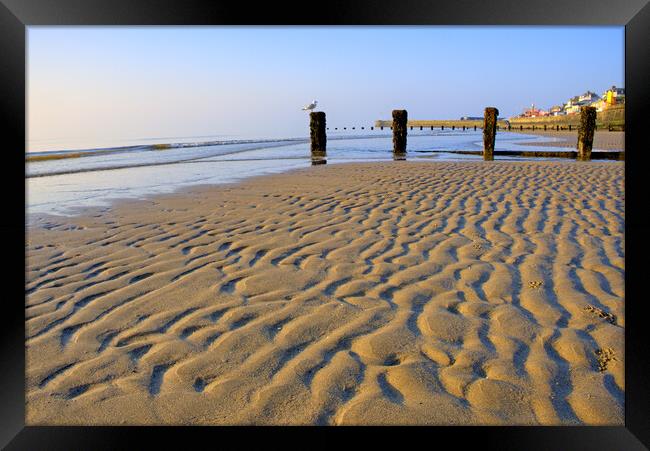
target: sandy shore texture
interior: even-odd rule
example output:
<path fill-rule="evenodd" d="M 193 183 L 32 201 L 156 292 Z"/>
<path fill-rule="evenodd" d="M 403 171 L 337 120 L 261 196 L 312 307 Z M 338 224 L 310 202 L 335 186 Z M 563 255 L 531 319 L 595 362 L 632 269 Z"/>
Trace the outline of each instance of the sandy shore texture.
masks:
<path fill-rule="evenodd" d="M 222 186 L 200 187 L 146 200 L 126 201 L 73 218 L 47 217 L 29 227 L 27 247 L 27 424 L 48 424 L 624 424 L 624 164 L 620 162 L 405 162 L 317 166 Z"/>
<path fill-rule="evenodd" d="M 561 138 L 563 141 L 545 143 L 523 142 L 517 144 L 540 147 L 564 147 L 576 149 L 577 143 L 577 131 L 534 131 L 526 130 L 519 133 L 556 138 Z M 621 131 L 600 131 L 596 130 L 594 136 L 593 148 L 601 150 L 621 151 L 625 151 L 625 133 Z"/>

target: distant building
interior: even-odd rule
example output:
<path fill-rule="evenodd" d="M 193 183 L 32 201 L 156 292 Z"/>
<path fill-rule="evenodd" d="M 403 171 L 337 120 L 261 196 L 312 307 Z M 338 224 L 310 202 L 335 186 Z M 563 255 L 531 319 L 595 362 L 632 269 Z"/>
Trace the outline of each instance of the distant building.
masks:
<path fill-rule="evenodd" d="M 564 104 L 563 108 L 564 114 L 574 114 L 578 112 L 579 110 L 578 100 L 578 96 L 576 96 L 571 98 Z"/>
<path fill-rule="evenodd" d="M 579 96 L 572 97 L 564 106 L 564 110 L 565 114 L 574 114 L 579 113 L 582 106 L 589 106 L 601 100 L 599 96 L 591 91 L 587 91 L 587 92 Z"/>
<path fill-rule="evenodd" d="M 618 88 L 615 86 L 613 86 L 608 90 L 604 92 L 602 97 L 605 102 L 606 106 L 609 106 L 619 104 L 625 104 L 625 90 L 622 88 Z"/>
<path fill-rule="evenodd" d="M 597 111 L 597 112 L 601 112 L 608 107 L 607 103 L 605 99 L 602 98 L 597 101 L 590 104 L 589 106 L 595 107 Z"/>
<path fill-rule="evenodd" d="M 587 91 L 587 92 L 583 94 L 578 97 L 578 102 L 581 106 L 583 105 L 587 105 L 597 101 L 601 98 L 596 94 L 590 91 Z"/>
<path fill-rule="evenodd" d="M 535 108 L 534 104 L 517 117 L 524 118 L 530 118 L 548 116 L 570 115 L 579 113 L 582 106 L 594 106 L 599 112 L 613 105 L 621 104 L 625 104 L 625 89 L 613 86 L 602 94 L 601 98 L 595 93 L 589 90 L 582 94 L 572 97 L 565 103 L 561 105 L 554 105 L 547 111 Z"/>
<path fill-rule="evenodd" d="M 539 117 L 547 116 L 549 113 L 546 111 L 540 109 L 536 109 L 534 103 L 533 105 L 532 103 L 531 108 L 524 110 L 524 111 L 520 117 L 528 118 Z"/>

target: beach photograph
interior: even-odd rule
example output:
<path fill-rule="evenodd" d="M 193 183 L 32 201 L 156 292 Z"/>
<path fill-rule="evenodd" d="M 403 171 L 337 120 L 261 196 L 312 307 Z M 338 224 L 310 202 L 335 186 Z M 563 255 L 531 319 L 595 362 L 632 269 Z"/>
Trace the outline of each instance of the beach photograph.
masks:
<path fill-rule="evenodd" d="M 621 26 L 28 26 L 26 34 L 25 271 L 25 423 L 29 426 L 131 425 L 486 426 L 625 426 L 625 28 Z M 578 54 L 569 43 L 589 42 Z"/>

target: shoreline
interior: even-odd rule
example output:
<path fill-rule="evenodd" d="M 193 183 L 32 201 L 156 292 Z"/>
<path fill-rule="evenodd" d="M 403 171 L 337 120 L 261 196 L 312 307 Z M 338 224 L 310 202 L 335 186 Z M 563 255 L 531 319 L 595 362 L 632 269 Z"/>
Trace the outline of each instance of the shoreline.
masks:
<path fill-rule="evenodd" d="M 110 207 L 90 207 L 78 216 L 41 215 L 43 223 L 28 225 L 27 262 L 27 424 L 623 424 L 624 398 L 624 164 L 616 162 L 497 161 L 445 162 L 408 161 L 316 166 L 219 185 L 197 185 L 139 200 L 118 200 Z"/>
<path fill-rule="evenodd" d="M 557 142 L 523 142 L 517 143 L 521 145 L 541 147 L 558 147 L 571 148 L 575 149 L 577 146 L 577 131 L 546 131 L 542 130 L 538 131 L 522 130 L 524 131 L 511 131 L 520 134 L 556 138 L 561 140 Z M 603 131 L 595 130 L 594 137 L 593 148 L 601 150 L 612 150 L 625 151 L 625 132 L 619 131 Z"/>

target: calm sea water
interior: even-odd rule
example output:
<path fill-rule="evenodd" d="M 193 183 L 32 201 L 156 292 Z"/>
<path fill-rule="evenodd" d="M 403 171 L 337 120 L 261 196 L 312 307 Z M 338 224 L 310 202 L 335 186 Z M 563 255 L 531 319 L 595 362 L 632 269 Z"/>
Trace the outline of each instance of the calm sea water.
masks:
<path fill-rule="evenodd" d="M 26 163 L 27 209 L 29 215 L 43 213 L 69 215 L 79 213 L 84 207 L 109 206 L 114 199 L 143 198 L 153 194 L 173 192 L 179 188 L 193 185 L 229 183 L 253 176 L 286 171 L 311 165 L 308 138 L 280 140 L 247 140 L 218 137 L 194 137 L 175 140 L 173 148 L 153 151 L 145 140 L 130 147 L 109 152 L 94 150 L 85 151 L 89 156 Z M 390 130 L 328 131 L 327 164 L 366 161 L 392 161 L 392 136 Z M 482 157 L 438 152 L 446 150 L 482 150 L 482 132 L 453 130 L 413 131 L 408 134 L 407 160 L 476 160 Z M 495 150 L 532 150 L 531 146 L 522 146 L 517 143 L 554 141 L 554 139 L 511 133 L 497 134 Z M 545 150 L 569 150 L 565 148 L 545 148 Z M 210 140 L 209 146 L 198 144 Z M 161 142 L 159 138 L 147 141 Z M 29 155 L 40 154 L 32 151 Z"/>

